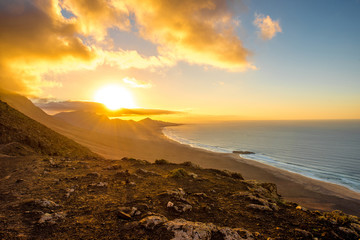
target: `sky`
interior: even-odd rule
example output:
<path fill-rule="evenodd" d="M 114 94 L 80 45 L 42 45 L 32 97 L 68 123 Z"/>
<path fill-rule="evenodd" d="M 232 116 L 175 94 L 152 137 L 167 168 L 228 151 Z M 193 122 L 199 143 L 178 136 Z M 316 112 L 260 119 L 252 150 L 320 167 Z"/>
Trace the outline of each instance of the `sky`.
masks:
<path fill-rule="evenodd" d="M 277 0 L 171 0 L 22 0 L 1 0 L 0 5 L 0 87 L 28 96 L 41 107 L 49 112 L 79 110 L 100 111 L 98 105 L 92 104 L 99 89 L 109 85 L 123 87 L 132 97 L 133 104 L 125 105 L 139 108 L 135 115 L 143 116 L 151 113 L 155 119 L 197 118 L 263 120 L 318 119 L 360 119 L 360 13 L 360 0 L 305 0 L 299 1 Z M 127 116 L 124 110 L 112 112 L 111 116 Z"/>

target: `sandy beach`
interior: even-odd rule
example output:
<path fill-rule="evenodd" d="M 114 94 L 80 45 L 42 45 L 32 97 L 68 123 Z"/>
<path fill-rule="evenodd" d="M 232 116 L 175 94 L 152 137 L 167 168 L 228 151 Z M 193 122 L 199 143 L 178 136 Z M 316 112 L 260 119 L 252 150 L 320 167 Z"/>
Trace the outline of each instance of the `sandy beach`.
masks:
<path fill-rule="evenodd" d="M 153 131 L 145 133 L 138 132 L 136 136 L 122 137 L 112 136 L 93 132 L 84 134 L 80 131 L 64 131 L 64 129 L 59 129 L 63 134 L 73 139 L 97 153 L 109 159 L 120 159 L 123 157 L 130 157 L 147 160 L 152 162 L 158 159 L 165 159 L 171 162 L 178 163 L 190 161 L 204 168 L 209 168 L 224 169 L 240 173 L 248 180 L 252 179 L 263 182 L 271 182 L 276 184 L 278 188 L 278 192 L 288 201 L 295 202 L 306 208 L 319 210 L 330 211 L 338 209 L 350 214 L 360 216 L 360 194 L 342 186 L 313 179 L 294 173 L 267 165 L 255 161 L 242 158 L 236 154 L 232 154 L 218 153 L 191 147 L 174 141 L 163 135 L 161 131 Z"/>

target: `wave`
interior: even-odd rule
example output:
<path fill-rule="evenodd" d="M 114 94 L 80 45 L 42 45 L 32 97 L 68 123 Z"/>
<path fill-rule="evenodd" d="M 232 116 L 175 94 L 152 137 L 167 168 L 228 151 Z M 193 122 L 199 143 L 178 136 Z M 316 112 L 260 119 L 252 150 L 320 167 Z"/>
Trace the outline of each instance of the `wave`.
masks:
<path fill-rule="evenodd" d="M 321 165 L 316 166 L 312 165 L 311 168 L 301 164 L 297 164 L 292 162 L 288 162 L 284 159 L 278 159 L 275 157 L 267 154 L 261 153 L 256 152 L 255 154 L 239 154 L 239 156 L 246 159 L 255 161 L 275 167 L 294 173 L 300 174 L 306 177 L 339 185 L 344 186 L 356 192 L 360 192 L 360 184 L 359 186 L 360 179 L 339 173 L 333 173 L 321 168 Z M 192 147 L 208 150 L 213 152 L 222 153 L 231 153 L 235 150 L 245 150 L 243 149 L 232 149 L 220 146 L 215 146 L 201 143 L 193 139 L 187 139 L 179 136 L 170 128 L 164 128 L 163 133 L 166 137 L 182 144 L 188 145 Z M 301 156 L 297 158 L 302 158 Z"/>

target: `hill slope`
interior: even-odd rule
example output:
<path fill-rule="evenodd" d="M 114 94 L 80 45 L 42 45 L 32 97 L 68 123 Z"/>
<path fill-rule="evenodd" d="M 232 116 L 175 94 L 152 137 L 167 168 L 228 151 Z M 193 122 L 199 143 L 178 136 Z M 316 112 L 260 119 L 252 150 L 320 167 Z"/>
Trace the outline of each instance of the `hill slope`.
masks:
<path fill-rule="evenodd" d="M 140 132 L 145 135 L 157 130 L 160 128 L 167 126 L 173 126 L 178 124 L 169 123 L 160 121 L 156 121 L 149 118 L 144 119 L 140 121 L 127 120 L 115 119 L 110 119 L 104 115 L 99 115 L 91 112 L 81 111 L 75 111 L 71 112 L 62 112 L 54 115 L 54 118 L 59 119 L 67 123 L 80 128 L 89 130 L 101 133 L 126 137 L 132 137 L 136 136 Z"/>
<path fill-rule="evenodd" d="M 61 135 L 37 122 L 14 109 L 4 102 L 0 101 L 0 144 L 7 144 L 8 146 L 14 143 L 19 143 L 31 149 L 38 154 L 58 156 L 68 156 L 85 158 L 86 157 L 97 157 L 97 155 L 91 152 L 91 151 L 75 142 Z M 18 144 L 14 147 L 20 147 Z"/>

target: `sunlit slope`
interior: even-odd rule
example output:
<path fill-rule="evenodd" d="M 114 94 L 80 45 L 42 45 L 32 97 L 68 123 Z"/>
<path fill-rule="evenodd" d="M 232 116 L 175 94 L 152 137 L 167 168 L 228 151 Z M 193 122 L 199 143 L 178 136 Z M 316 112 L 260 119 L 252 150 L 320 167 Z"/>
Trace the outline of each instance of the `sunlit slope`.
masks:
<path fill-rule="evenodd" d="M 0 101 L 0 144 L 6 144 L 19 143 L 31 149 L 36 153 L 47 155 L 77 157 L 81 158 L 94 157 L 98 156 L 88 149 L 73 141 L 61 135 L 41 124 L 28 117 L 14 109 L 4 102 Z"/>

